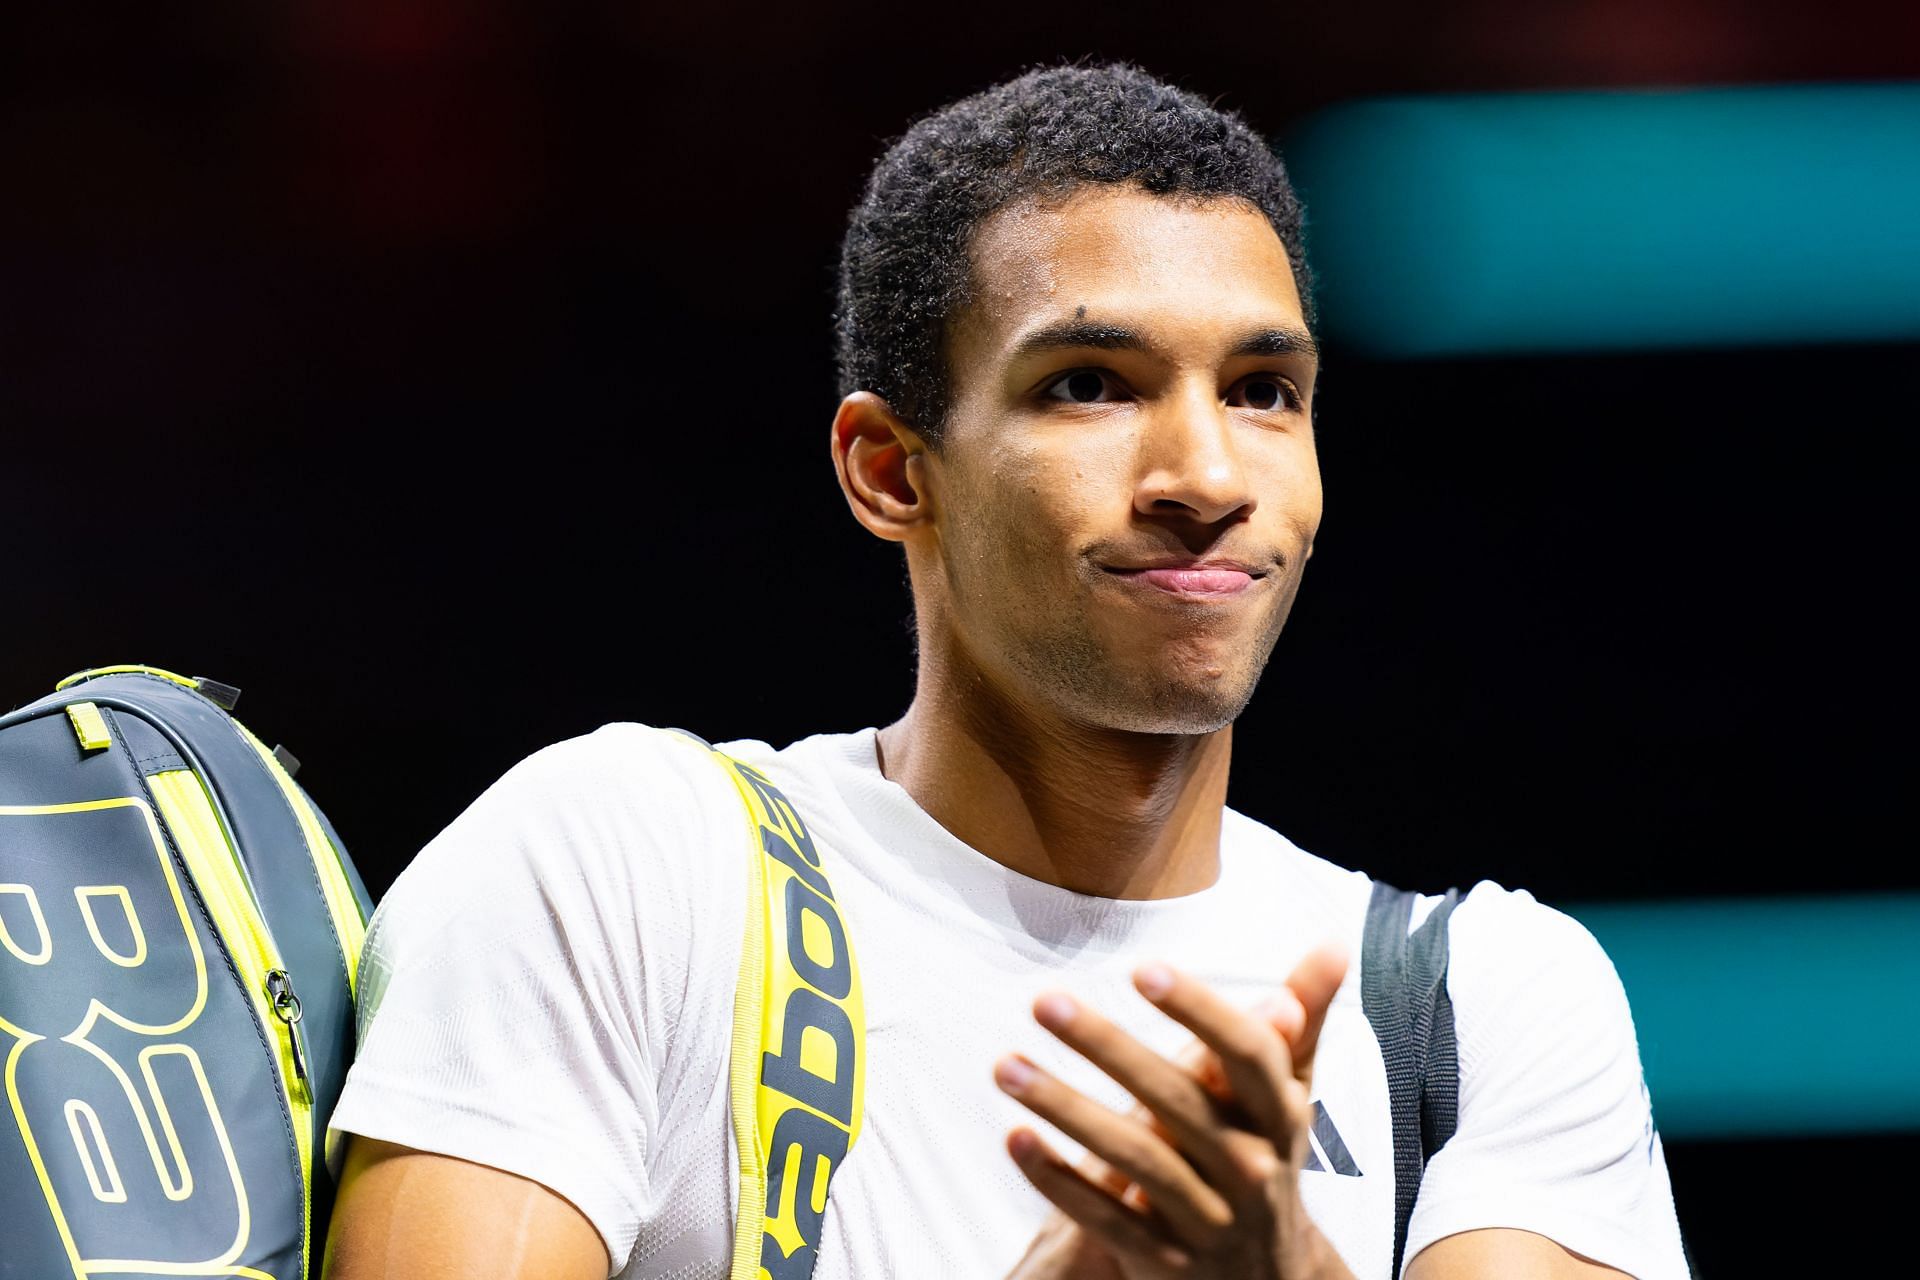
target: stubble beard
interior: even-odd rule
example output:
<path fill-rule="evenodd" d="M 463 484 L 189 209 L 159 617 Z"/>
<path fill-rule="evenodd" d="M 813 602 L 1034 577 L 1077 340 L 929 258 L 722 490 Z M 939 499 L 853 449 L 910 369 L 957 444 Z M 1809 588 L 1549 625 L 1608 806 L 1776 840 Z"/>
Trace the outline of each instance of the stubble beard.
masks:
<path fill-rule="evenodd" d="M 1278 595 L 1247 644 L 1208 643 L 1212 658 L 1173 640 L 1156 654 L 1136 639 L 1121 654 L 1102 642 L 1095 593 L 1105 589 L 1095 582 L 1070 579 L 1053 592 L 1024 592 L 1011 600 L 995 584 L 1031 580 L 1031 567 L 1058 560 L 1059 545 L 1020 518 L 984 519 L 940 547 L 953 640 L 970 652 L 965 660 L 990 680 L 998 667 L 1009 694 L 1088 729 L 1158 735 L 1199 735 L 1215 732 L 1234 722 L 1250 701 L 1291 608 L 1303 566 L 1279 565 L 1262 589 Z M 992 529 L 1013 531 L 1013 537 L 998 546 L 981 534 Z M 1195 630 L 1206 629 L 1208 605 L 1196 604 Z"/>
<path fill-rule="evenodd" d="M 1270 584 L 1285 595 L 1247 646 L 1215 645 L 1212 660 L 1175 640 L 1155 653 L 1136 643 L 1128 654 L 1117 654 L 1103 643 L 1082 589 L 1050 602 L 1033 602 L 997 615 L 991 626 L 1000 634 L 988 642 L 1024 689 L 1023 697 L 1051 708 L 1064 719 L 1094 729 L 1154 735 L 1199 735 L 1215 732 L 1236 720 L 1251 700 L 1288 613 L 1298 579 Z"/>

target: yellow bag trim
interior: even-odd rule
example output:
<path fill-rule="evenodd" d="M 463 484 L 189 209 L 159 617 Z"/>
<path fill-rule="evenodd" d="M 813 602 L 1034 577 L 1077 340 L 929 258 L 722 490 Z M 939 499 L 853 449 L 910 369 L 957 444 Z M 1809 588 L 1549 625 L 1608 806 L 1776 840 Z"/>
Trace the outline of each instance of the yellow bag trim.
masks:
<path fill-rule="evenodd" d="M 235 719 L 232 723 L 256 751 L 283 794 L 300 827 L 319 880 L 332 923 L 344 955 L 350 993 L 357 995 L 357 970 L 367 928 L 358 901 L 347 878 L 340 856 L 305 796 L 272 751 Z"/>
<path fill-rule="evenodd" d="M 111 733 L 98 707 L 93 702 L 80 702 L 67 705 L 66 711 L 80 745 L 84 751 L 99 750 L 112 745 Z"/>
<path fill-rule="evenodd" d="M 198 689 L 201 685 L 199 680 L 159 668 L 136 664 L 123 664 L 89 669 L 74 673 L 64 678 L 55 685 L 55 692 L 64 690 L 75 683 L 97 677 L 118 674 L 146 674 L 160 678 L 189 689 Z"/>
<path fill-rule="evenodd" d="M 846 925 L 805 824 L 780 789 L 752 765 L 707 748 L 726 771 L 746 811 L 750 852 L 745 924 L 736 990 L 730 1060 L 730 1102 L 739 1166 L 738 1208 L 730 1280 L 782 1280 L 812 1274 L 831 1179 L 859 1136 L 864 1094 L 864 1008 L 858 968 Z M 797 1043 L 786 1042 L 789 1026 Z"/>
<path fill-rule="evenodd" d="M 302 1180 L 302 1222 L 310 1222 L 312 1210 L 311 1163 L 313 1102 L 310 1087 L 297 1063 L 300 1031 L 277 1015 L 268 994 L 268 975 L 286 970 L 201 778 L 191 770 L 172 770 L 153 774 L 146 779 L 168 827 L 254 1005 L 264 1034 L 274 1041 L 282 1091 L 288 1102 Z M 301 1275 L 310 1274 L 311 1231 L 302 1231 Z"/>
<path fill-rule="evenodd" d="M 756 848 L 750 855 L 744 931 L 734 1004 L 729 1076 L 730 1108 L 739 1168 L 735 1232 L 730 1280 L 756 1280 L 760 1273 L 758 1262 L 766 1212 L 766 1161 L 757 1126 L 758 1047 L 762 1039 L 763 1007 L 766 1002 L 765 953 L 765 887 L 767 878 Z M 758 828 L 750 801 L 744 797 L 750 828 L 757 842 Z M 738 789 L 740 785 L 729 767 L 728 777 Z M 743 1051 L 742 1046 L 754 1046 L 754 1052 Z"/>

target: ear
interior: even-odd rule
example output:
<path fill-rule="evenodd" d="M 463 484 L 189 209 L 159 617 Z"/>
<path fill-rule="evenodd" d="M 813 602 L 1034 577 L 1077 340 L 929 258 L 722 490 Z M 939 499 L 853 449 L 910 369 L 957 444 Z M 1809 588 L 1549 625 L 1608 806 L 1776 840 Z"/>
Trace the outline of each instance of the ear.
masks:
<path fill-rule="evenodd" d="M 831 427 L 831 452 L 840 484 L 855 518 L 874 535 L 889 541 L 904 542 L 914 528 L 928 523 L 933 512 L 926 472 L 932 457 L 920 436 L 893 412 L 885 400 L 869 391 L 856 391 L 842 400 Z"/>

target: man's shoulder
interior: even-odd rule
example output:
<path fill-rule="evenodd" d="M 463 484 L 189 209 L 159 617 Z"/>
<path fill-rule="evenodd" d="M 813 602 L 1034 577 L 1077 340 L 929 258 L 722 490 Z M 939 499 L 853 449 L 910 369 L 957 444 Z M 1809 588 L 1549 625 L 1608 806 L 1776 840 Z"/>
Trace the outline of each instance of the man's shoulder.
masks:
<path fill-rule="evenodd" d="M 1591 932 L 1571 915 L 1538 901 L 1527 891 L 1483 880 L 1461 899 L 1449 922 L 1448 988 L 1459 1024 L 1463 1063 L 1498 1044 L 1555 1040 L 1564 1050 L 1582 1046 L 1590 1061 L 1636 1052 L 1632 1020 L 1625 993 L 1613 963 Z"/>
<path fill-rule="evenodd" d="M 1591 979 L 1602 969 L 1611 978 L 1612 964 L 1592 934 L 1574 916 L 1541 902 L 1525 889 L 1510 889 L 1492 880 L 1482 880 L 1461 896 L 1448 924 L 1456 960 L 1464 954 L 1474 966 L 1496 971 L 1513 962 L 1524 961 L 1524 969 L 1533 972 L 1554 969 L 1582 971 Z"/>
<path fill-rule="evenodd" d="M 739 798 L 705 744 L 681 732 L 621 721 L 537 750 L 510 768 L 419 852 L 396 882 L 388 898 L 460 896 L 490 882 L 497 888 L 571 882 L 606 891 L 645 882 L 662 891 L 696 891 L 716 878 L 689 864 L 713 862 L 722 835 L 738 836 L 727 848 L 744 858 L 746 840 Z"/>
<path fill-rule="evenodd" d="M 549 745 L 520 760 L 485 791 L 473 806 L 493 829 L 528 824 L 538 827 L 560 826 L 570 838 L 592 835 L 625 836 L 699 823 L 716 811 L 734 813 L 740 803 L 710 747 L 690 732 L 633 722 L 612 722 L 592 732 Z"/>
<path fill-rule="evenodd" d="M 873 728 L 846 732 L 824 731 L 799 738 L 780 748 L 764 740 L 749 738 L 712 742 L 711 749 L 737 759 L 769 774 L 776 783 L 807 788 L 833 785 L 833 780 L 849 771 L 860 771 L 863 762 L 873 762 Z M 877 775 L 877 762 L 867 765 Z M 689 738 L 698 745 L 704 745 L 704 740 Z M 668 731 L 686 735 L 687 730 Z"/>
<path fill-rule="evenodd" d="M 1457 1002 L 1463 992 L 1475 1003 L 1500 1006 L 1521 990 L 1571 983 L 1589 991 L 1619 986 L 1610 960 L 1593 935 L 1574 916 L 1539 901 L 1530 891 L 1483 879 L 1459 894 L 1446 922 L 1449 988 Z M 1447 898 L 1445 893 L 1416 892 L 1406 927 L 1411 932 L 1420 930 Z"/>
<path fill-rule="evenodd" d="M 711 789 L 699 785 L 710 777 L 721 778 L 706 741 L 689 731 L 626 721 L 606 723 L 592 732 L 554 743 L 528 755 L 506 772 L 488 793 L 502 792 L 505 799 L 535 802 L 559 798 L 574 802 L 617 803 L 635 794 L 661 799 L 679 796 L 697 803 Z"/>

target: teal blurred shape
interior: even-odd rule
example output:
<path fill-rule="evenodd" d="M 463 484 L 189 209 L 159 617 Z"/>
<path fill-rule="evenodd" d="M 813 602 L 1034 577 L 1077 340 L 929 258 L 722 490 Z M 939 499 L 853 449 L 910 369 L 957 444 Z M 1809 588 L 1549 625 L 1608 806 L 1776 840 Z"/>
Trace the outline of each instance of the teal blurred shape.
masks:
<path fill-rule="evenodd" d="M 1306 121 L 1284 153 L 1308 209 L 1309 255 L 1319 278 L 1325 327 L 1331 334 L 1386 355 L 1429 356 L 1474 353 L 1886 341 L 1920 337 L 1920 84 L 1481 95 L 1361 101 L 1329 109 Z"/>
<path fill-rule="evenodd" d="M 1670 1138 L 1920 1131 L 1920 894 L 1585 904 L 1566 909 L 1592 932 L 1613 959 L 1631 1003 L 1658 1128 Z"/>

